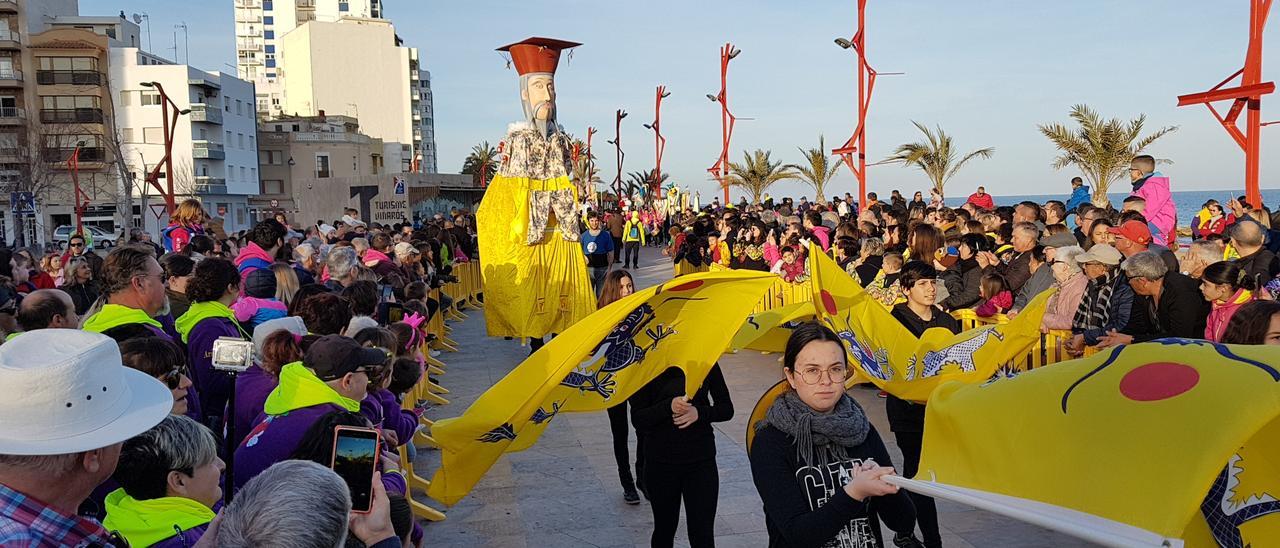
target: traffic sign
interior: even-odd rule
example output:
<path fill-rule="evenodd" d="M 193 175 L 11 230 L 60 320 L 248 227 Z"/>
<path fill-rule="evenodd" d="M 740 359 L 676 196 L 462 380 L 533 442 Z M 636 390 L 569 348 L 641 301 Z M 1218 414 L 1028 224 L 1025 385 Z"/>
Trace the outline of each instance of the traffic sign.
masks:
<path fill-rule="evenodd" d="M 274 208 L 278 208 L 279 206 L 279 202 L 277 199 L 274 199 L 270 200 L 270 207 Z"/>
<path fill-rule="evenodd" d="M 394 188 L 394 195 L 402 195 L 406 194 L 405 181 L 401 178 L 397 177 L 393 179 L 395 183 Z"/>
<path fill-rule="evenodd" d="M 10 192 L 10 198 L 11 210 L 15 215 L 22 214 L 35 214 L 35 208 L 34 195 L 32 192 L 21 191 L 17 192 Z"/>

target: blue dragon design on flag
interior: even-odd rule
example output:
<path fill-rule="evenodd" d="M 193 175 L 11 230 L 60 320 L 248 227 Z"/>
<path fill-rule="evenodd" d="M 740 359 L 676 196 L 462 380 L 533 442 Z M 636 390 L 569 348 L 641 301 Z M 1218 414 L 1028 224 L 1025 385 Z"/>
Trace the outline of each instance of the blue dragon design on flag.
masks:
<path fill-rule="evenodd" d="M 1243 460 L 1240 454 L 1233 454 L 1221 473 L 1217 476 L 1201 506 L 1201 510 L 1218 545 L 1227 548 L 1244 548 L 1244 541 L 1240 532 L 1240 527 L 1249 521 L 1280 512 L 1280 502 L 1267 492 L 1253 492 L 1243 489 L 1241 476 L 1248 471 L 1242 464 Z"/>
<path fill-rule="evenodd" d="M 649 352 L 656 348 L 661 340 L 676 334 L 676 330 L 660 324 L 652 328 L 646 328 L 654 319 L 654 308 L 645 302 L 624 317 L 592 351 L 590 356 L 580 364 L 577 371 L 570 372 L 560 384 L 586 392 L 596 393 L 606 400 L 611 399 L 617 383 L 612 379 L 618 372 L 634 364 L 641 362 Z M 643 332 L 652 342 L 648 346 L 642 347 L 635 342 L 635 337 Z M 603 363 L 592 371 L 591 366 L 603 359 Z"/>
<path fill-rule="evenodd" d="M 973 354 L 985 345 L 993 337 L 1002 342 L 1005 337 L 994 326 L 981 329 L 975 336 L 955 344 L 933 351 L 926 352 L 923 358 L 923 367 L 918 370 L 918 378 L 924 378 L 938 376 L 945 365 L 956 365 L 964 372 L 971 372 L 977 369 L 973 359 Z M 917 371 L 917 359 L 914 355 L 909 362 L 907 380 L 913 380 Z"/>
<path fill-rule="evenodd" d="M 485 443 L 499 443 L 503 441 L 513 441 L 517 438 L 512 423 L 505 423 L 489 431 L 477 438 L 477 441 Z"/>
<path fill-rule="evenodd" d="M 851 330 L 837 330 L 837 336 L 844 342 L 848 353 L 853 356 L 862 369 L 868 376 L 885 381 L 891 380 L 894 373 L 893 368 L 889 363 L 886 349 L 880 349 L 874 352 L 867 344 L 859 340 Z"/>

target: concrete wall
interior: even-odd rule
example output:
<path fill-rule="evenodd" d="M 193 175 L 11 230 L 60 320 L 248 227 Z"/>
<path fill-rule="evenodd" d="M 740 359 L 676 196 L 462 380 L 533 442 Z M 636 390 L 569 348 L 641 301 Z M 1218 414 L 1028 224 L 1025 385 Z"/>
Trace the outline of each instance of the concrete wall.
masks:
<path fill-rule="evenodd" d="M 344 209 L 349 207 L 360 210 L 362 221 L 394 225 L 404 219 L 413 220 L 415 216 L 429 216 L 438 212 L 442 204 L 462 204 L 467 207 L 479 200 L 484 190 L 471 187 L 472 179 L 470 175 L 408 173 L 391 175 L 348 177 L 316 181 L 294 181 L 295 186 L 313 184 L 325 191 L 294 193 L 298 211 L 295 216 L 300 224 L 310 224 L 320 220 L 330 222 L 341 217 Z M 403 181 L 403 193 L 397 194 L 397 181 Z"/>

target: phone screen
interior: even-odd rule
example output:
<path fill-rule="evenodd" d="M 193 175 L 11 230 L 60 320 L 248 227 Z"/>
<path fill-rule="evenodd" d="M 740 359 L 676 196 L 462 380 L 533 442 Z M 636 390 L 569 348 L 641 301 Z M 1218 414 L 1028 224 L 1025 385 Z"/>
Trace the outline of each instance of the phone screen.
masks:
<path fill-rule="evenodd" d="M 382 287 L 381 302 L 395 302 L 392 285 L 387 285 Z"/>
<path fill-rule="evenodd" d="M 377 432 L 373 429 L 349 427 L 338 427 L 335 431 L 334 453 L 331 468 L 347 483 L 352 501 L 352 511 L 360 513 L 369 512 L 372 503 L 373 487 L 372 483 L 379 455 L 378 450 L 379 441 Z"/>

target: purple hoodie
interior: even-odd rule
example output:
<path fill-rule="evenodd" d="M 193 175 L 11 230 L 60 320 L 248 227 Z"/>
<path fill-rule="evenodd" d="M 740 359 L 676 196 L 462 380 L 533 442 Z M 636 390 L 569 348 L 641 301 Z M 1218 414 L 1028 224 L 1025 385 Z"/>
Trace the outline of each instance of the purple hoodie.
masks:
<path fill-rule="evenodd" d="M 264 418 L 263 411 L 264 403 L 271 391 L 275 389 L 278 384 L 278 378 L 262 369 L 259 365 L 254 364 L 243 373 L 237 376 L 235 384 L 235 408 L 233 412 L 233 426 L 237 445 L 258 425 L 259 419 Z"/>
<path fill-rule="evenodd" d="M 304 436 L 314 423 L 330 412 L 345 411 L 343 407 L 333 404 L 322 404 L 298 409 L 280 415 L 260 415 L 256 426 L 243 440 L 235 452 L 234 463 L 234 483 L 233 490 L 237 491 L 253 478 L 275 463 L 289 459 L 301 442 Z"/>
<path fill-rule="evenodd" d="M 203 416 L 207 418 L 220 417 L 225 420 L 225 410 L 230 392 L 233 388 L 231 377 L 225 373 L 214 369 L 212 365 L 212 348 L 215 340 L 221 337 L 243 338 L 239 330 L 228 318 L 208 318 L 196 324 L 189 333 L 187 343 L 187 353 L 194 386 L 199 396 Z"/>
<path fill-rule="evenodd" d="M 418 418 L 413 412 L 402 409 L 400 404 L 396 399 L 393 393 L 386 389 L 380 389 L 374 393 L 367 396 L 361 403 L 361 414 L 367 418 L 377 427 L 395 432 L 400 445 L 409 443 L 418 426 Z"/>
<path fill-rule="evenodd" d="M 151 545 L 150 548 L 189 548 L 194 547 L 207 530 L 208 524 L 206 523 L 183 531 L 168 538 Z"/>

